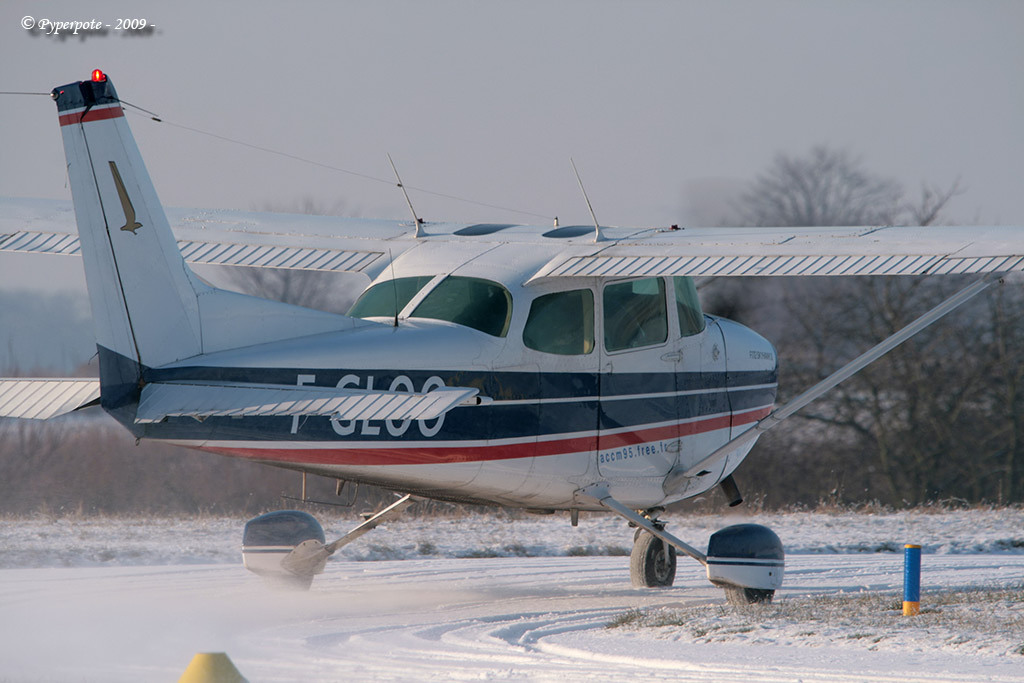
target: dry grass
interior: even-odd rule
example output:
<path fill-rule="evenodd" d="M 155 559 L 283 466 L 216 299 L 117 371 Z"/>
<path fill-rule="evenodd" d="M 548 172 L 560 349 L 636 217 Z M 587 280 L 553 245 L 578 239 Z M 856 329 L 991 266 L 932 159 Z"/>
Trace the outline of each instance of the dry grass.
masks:
<path fill-rule="evenodd" d="M 966 649 L 1004 655 L 1024 655 L 1024 584 L 1006 587 L 964 588 L 930 592 L 925 596 L 921 613 L 914 617 L 903 617 L 901 600 L 891 593 L 868 592 L 853 594 L 819 595 L 781 599 L 771 604 L 736 608 L 725 605 L 706 605 L 682 609 L 629 610 L 608 623 L 608 628 L 646 628 L 663 629 L 673 637 L 687 637 L 696 642 L 715 642 L 741 640 L 747 642 L 768 641 L 792 645 L 817 646 L 823 641 L 857 643 L 870 649 L 889 646 L 897 648 L 908 641 L 927 649 Z"/>

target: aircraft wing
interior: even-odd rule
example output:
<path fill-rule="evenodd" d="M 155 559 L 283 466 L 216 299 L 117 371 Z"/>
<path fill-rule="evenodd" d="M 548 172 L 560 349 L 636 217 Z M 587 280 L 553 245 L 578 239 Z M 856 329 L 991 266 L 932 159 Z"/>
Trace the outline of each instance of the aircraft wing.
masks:
<path fill-rule="evenodd" d="M 8 417 L 44 420 L 74 411 L 97 403 L 100 395 L 100 387 L 99 380 L 94 378 L 56 378 L 52 379 L 36 378 L 0 379 L 0 417 Z"/>
<path fill-rule="evenodd" d="M 374 278 L 396 257 L 421 241 L 460 243 L 509 242 L 535 245 L 556 254 L 530 278 L 529 282 L 562 277 L 711 276 L 819 276 L 943 274 L 1024 271 L 1024 228 L 1008 226 L 983 227 L 971 226 L 790 228 L 602 228 L 604 239 L 595 243 L 591 227 L 569 226 L 553 230 L 542 226 L 430 224 L 426 238 L 412 238 L 413 226 L 407 222 L 251 212 L 167 208 L 166 212 L 185 259 L 191 263 L 362 272 Z M 71 202 L 13 198 L 0 198 L 0 250 L 58 254 L 77 254 L 79 248 Z"/>
<path fill-rule="evenodd" d="M 433 419 L 461 404 L 474 401 L 479 390 L 473 388 L 453 387 L 440 387 L 426 393 L 399 392 L 291 385 L 272 385 L 220 382 L 171 381 L 148 384 L 143 388 L 136 419 L 136 423 L 154 423 L 169 417 L 188 416 L 199 420 L 216 416 L 329 416 L 341 420 L 384 420 Z"/>
<path fill-rule="evenodd" d="M 206 210 L 166 208 L 166 213 L 186 262 L 199 264 L 283 268 L 338 272 L 363 272 L 372 278 L 386 267 L 390 260 L 415 244 L 411 237 L 411 227 L 398 221 L 374 220 L 222 210 Z M 15 198 L 0 198 L 0 251 L 76 255 L 80 252 L 73 207 L 70 201 Z"/>
<path fill-rule="evenodd" d="M 531 282 L 546 278 L 567 277 L 701 276 L 811 276 L 900 275 L 976 273 L 1024 270 L 1024 228 L 1006 226 L 990 227 L 934 226 L 918 227 L 768 228 L 708 228 L 646 231 L 624 239 L 611 239 L 566 251 L 554 257 L 531 278 Z"/>

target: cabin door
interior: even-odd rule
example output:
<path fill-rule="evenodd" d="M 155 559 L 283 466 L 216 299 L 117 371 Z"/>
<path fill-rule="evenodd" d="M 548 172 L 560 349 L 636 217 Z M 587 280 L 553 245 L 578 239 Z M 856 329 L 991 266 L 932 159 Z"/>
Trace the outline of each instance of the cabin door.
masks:
<path fill-rule="evenodd" d="M 601 294 L 600 318 L 602 322 L 599 425 L 597 458 L 600 475 L 612 479 L 658 478 L 666 476 L 678 455 L 667 448 L 674 439 L 677 417 L 674 350 L 676 336 L 671 334 L 668 311 L 669 293 L 663 278 L 644 278 L 605 284 Z"/>

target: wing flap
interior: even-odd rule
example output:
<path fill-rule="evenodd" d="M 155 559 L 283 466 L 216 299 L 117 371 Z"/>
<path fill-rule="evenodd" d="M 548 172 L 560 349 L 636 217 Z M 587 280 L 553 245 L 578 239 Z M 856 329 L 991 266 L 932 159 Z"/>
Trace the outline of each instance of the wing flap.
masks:
<path fill-rule="evenodd" d="M 312 270 L 331 272 L 362 272 L 383 256 L 383 252 L 340 249 L 279 246 L 212 241 L 178 240 L 178 246 L 187 262 L 204 265 L 223 265 Z M 14 233 L 0 234 L 0 251 L 73 255 L 81 253 L 78 237 L 70 234 L 27 231 L 19 231 Z"/>
<path fill-rule="evenodd" d="M 0 234 L 0 251 L 36 253 L 66 254 L 71 255 L 80 253 L 80 248 L 78 236 L 64 233 L 54 233 L 31 231 L 19 231 L 14 233 Z"/>
<path fill-rule="evenodd" d="M 0 417 L 7 417 L 44 420 L 82 408 L 98 400 L 100 395 L 99 380 L 87 378 L 58 378 L 54 379 L 34 378 L 0 379 Z"/>
<path fill-rule="evenodd" d="M 330 272 L 360 272 L 382 256 L 382 252 L 276 246 L 266 246 L 236 243 L 179 240 L 178 245 L 186 261 L 190 263 L 216 265 L 244 266 L 325 271 Z"/>
<path fill-rule="evenodd" d="M 149 383 L 143 389 L 136 419 L 136 423 L 154 423 L 169 417 L 190 417 L 201 420 L 212 417 L 285 416 L 327 416 L 340 420 L 390 420 L 433 419 L 477 396 L 478 389 L 459 387 L 440 387 L 426 393 L 414 393 L 322 387 L 211 382 L 180 382 Z"/>

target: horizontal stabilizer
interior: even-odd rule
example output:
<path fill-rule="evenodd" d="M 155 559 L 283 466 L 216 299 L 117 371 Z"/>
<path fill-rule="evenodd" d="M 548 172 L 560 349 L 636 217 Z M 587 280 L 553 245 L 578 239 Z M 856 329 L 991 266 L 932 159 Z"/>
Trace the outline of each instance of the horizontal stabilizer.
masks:
<path fill-rule="evenodd" d="M 200 420 L 210 417 L 287 416 L 327 416 L 340 420 L 388 420 L 433 419 L 466 402 L 474 402 L 478 389 L 458 387 L 440 387 L 426 393 L 416 393 L 304 386 L 209 382 L 177 381 L 147 384 L 143 389 L 136 419 L 136 423 L 154 423 L 169 417 L 190 417 Z"/>
<path fill-rule="evenodd" d="M 98 402 L 100 394 L 100 384 L 98 379 L 90 378 L 59 378 L 55 379 L 14 378 L 0 380 L 0 417 L 7 417 L 43 420 L 62 415 Z"/>

